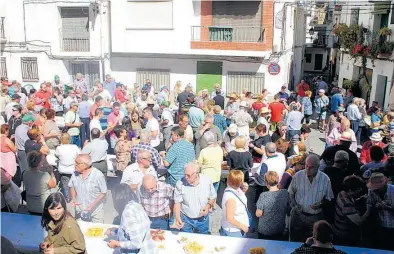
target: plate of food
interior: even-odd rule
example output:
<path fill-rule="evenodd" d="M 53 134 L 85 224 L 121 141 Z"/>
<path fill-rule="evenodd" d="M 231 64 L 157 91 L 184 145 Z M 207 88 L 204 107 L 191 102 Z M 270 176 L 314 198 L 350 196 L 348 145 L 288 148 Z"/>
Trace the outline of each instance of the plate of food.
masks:
<path fill-rule="evenodd" d="M 184 236 L 182 236 L 179 240 L 178 238 L 178 243 L 181 244 L 186 243 L 188 240 L 188 238 Z"/>
<path fill-rule="evenodd" d="M 266 251 L 264 247 L 254 247 L 256 248 L 251 248 L 248 253 L 251 254 L 266 254 Z"/>
<path fill-rule="evenodd" d="M 88 228 L 85 234 L 86 234 L 87 237 L 104 237 L 104 229 L 100 227 L 90 227 L 92 228 Z"/>
<path fill-rule="evenodd" d="M 160 242 L 165 241 L 165 231 L 161 230 L 150 230 L 150 233 L 153 240 L 154 241 Z"/>
<path fill-rule="evenodd" d="M 204 247 L 202 245 L 195 241 L 192 241 L 188 243 L 183 247 L 186 254 L 201 254 L 204 249 Z"/>

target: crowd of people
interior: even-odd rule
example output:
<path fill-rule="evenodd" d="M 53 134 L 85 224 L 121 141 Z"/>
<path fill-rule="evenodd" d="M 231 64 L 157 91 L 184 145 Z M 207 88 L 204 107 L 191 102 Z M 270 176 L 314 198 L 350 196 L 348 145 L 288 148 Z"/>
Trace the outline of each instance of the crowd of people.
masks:
<path fill-rule="evenodd" d="M 126 253 L 154 253 L 155 246 L 149 232 L 150 228 L 210 234 L 210 215 L 219 207 L 223 210 L 219 233 L 223 236 L 236 237 L 249 237 L 256 231 L 259 239 L 287 240 L 305 243 L 293 253 L 343 253 L 332 245 L 362 246 L 394 250 L 389 238 L 394 231 L 394 107 L 385 112 L 375 101 L 367 109 L 365 100 L 351 96 L 351 90 L 344 97 L 340 88 L 335 87 L 331 90 L 322 82 L 315 95 L 304 80 L 291 93 L 285 85 L 273 96 L 265 89 L 258 95 L 244 89 L 240 95 L 234 92 L 226 96 L 219 84 L 215 84 L 211 93 L 206 89 L 195 93 L 191 84 L 184 86 L 179 80 L 173 89 L 163 85 L 158 92 L 149 80 L 142 86 L 127 87 L 107 75 L 104 82 L 96 81 L 94 87 L 90 87 L 80 73 L 72 86 L 65 86 L 55 75 L 55 81 L 42 83 L 39 90 L 31 89 L 28 94 L 17 81 L 2 80 L 0 103 L 1 139 L 1 171 L 2 211 L 17 212 L 22 197 L 30 214 L 42 216 L 42 227 L 49 232 L 41 246 L 44 253 L 84 253 L 86 246 L 81 232 L 75 219 L 104 224 L 104 206 L 109 178 L 108 155 L 114 155 L 115 178 L 119 180 L 112 192 L 114 207 L 118 214 L 113 222 L 120 228 L 108 230 L 107 234 L 114 237 L 107 245 L 112 248 L 119 248 Z M 315 122 L 315 128 L 324 134 L 326 146 L 321 156 L 316 155 L 309 135 Z M 74 218 L 67 210 L 66 203 L 71 203 L 75 210 Z M 49 162 L 50 155 L 58 158 L 55 165 Z"/>

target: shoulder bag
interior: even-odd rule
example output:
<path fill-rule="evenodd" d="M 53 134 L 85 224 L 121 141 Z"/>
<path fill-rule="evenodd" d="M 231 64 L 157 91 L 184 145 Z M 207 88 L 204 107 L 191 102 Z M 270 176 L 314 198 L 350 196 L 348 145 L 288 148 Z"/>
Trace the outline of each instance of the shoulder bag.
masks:
<path fill-rule="evenodd" d="M 226 190 L 225 192 L 229 192 L 235 195 L 238 199 L 245 207 L 249 221 L 249 232 L 252 232 L 254 229 L 254 225 L 253 218 L 247 206 L 240 198 L 236 193 L 230 190 Z"/>
<path fill-rule="evenodd" d="M 69 127 L 65 126 L 64 126 L 62 130 L 62 133 L 67 133 L 69 129 Z M 75 112 L 75 117 L 73 122 L 72 123 L 73 125 L 76 121 L 76 114 Z"/>

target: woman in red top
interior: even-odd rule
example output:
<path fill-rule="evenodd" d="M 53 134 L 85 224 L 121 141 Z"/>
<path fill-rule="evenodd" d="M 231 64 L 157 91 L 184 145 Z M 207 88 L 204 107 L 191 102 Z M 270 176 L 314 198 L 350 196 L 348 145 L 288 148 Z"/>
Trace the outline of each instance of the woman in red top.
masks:
<path fill-rule="evenodd" d="M 257 94 L 257 99 L 252 105 L 252 109 L 258 112 L 260 112 L 261 108 L 269 106 L 267 105 L 263 102 L 263 96 L 264 95 L 260 94 L 258 96 Z"/>
<path fill-rule="evenodd" d="M 49 109 L 50 109 L 50 104 L 49 100 L 52 95 L 51 93 L 51 89 L 50 87 L 48 88 L 46 83 L 42 83 L 41 86 L 40 90 L 36 93 L 35 92 L 35 97 L 36 105 L 42 105 L 44 108 Z"/>

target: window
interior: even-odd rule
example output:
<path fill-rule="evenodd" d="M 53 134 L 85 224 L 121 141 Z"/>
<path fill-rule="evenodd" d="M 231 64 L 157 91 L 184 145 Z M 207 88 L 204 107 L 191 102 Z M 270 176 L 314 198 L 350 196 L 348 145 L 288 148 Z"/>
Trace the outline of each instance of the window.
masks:
<path fill-rule="evenodd" d="M 391 8 L 390 13 L 391 17 L 390 24 L 394 24 L 394 4 L 390 6 L 392 7 Z"/>
<path fill-rule="evenodd" d="M 350 25 L 357 24 L 358 24 L 359 16 L 359 8 L 353 8 L 351 9 L 350 20 Z"/>
<path fill-rule="evenodd" d="M 239 94 L 241 93 L 244 88 L 245 88 L 249 91 L 255 94 L 259 94 L 264 88 L 264 74 L 262 73 L 244 72 L 228 72 L 227 77 L 227 85 L 226 90 L 228 94 L 235 92 Z"/>
<path fill-rule="evenodd" d="M 323 54 L 315 54 L 315 57 L 314 70 L 322 70 L 323 66 Z"/>
<path fill-rule="evenodd" d="M 306 63 L 311 63 L 312 61 L 311 62 L 312 58 L 312 54 L 305 54 L 305 59 Z"/>
<path fill-rule="evenodd" d="M 157 69 L 138 69 L 137 72 L 137 83 L 142 87 L 145 83 L 148 78 L 151 82 L 157 94 L 159 92 L 161 87 L 165 86 L 169 87 L 170 83 L 170 72 L 169 70 Z"/>
<path fill-rule="evenodd" d="M 62 26 L 60 34 L 61 34 L 61 50 L 68 52 L 90 52 L 90 43 L 89 20 L 89 7 L 68 7 L 66 8 L 61 8 L 61 14 Z"/>
<path fill-rule="evenodd" d="M 128 0 L 127 11 L 128 15 L 125 21 L 127 24 L 127 30 L 131 30 L 135 29 L 139 30 L 150 29 L 173 29 L 173 4 L 172 0 L 149 0 L 151 1 L 143 0 Z"/>
<path fill-rule="evenodd" d="M 38 71 L 38 67 L 37 58 L 35 57 L 22 57 L 21 60 L 21 66 L 22 76 L 22 80 L 26 82 L 34 82 L 39 80 Z"/>
<path fill-rule="evenodd" d="M 1 57 L 0 60 L 0 77 L 8 77 L 7 72 L 6 59 L 5 57 Z"/>

